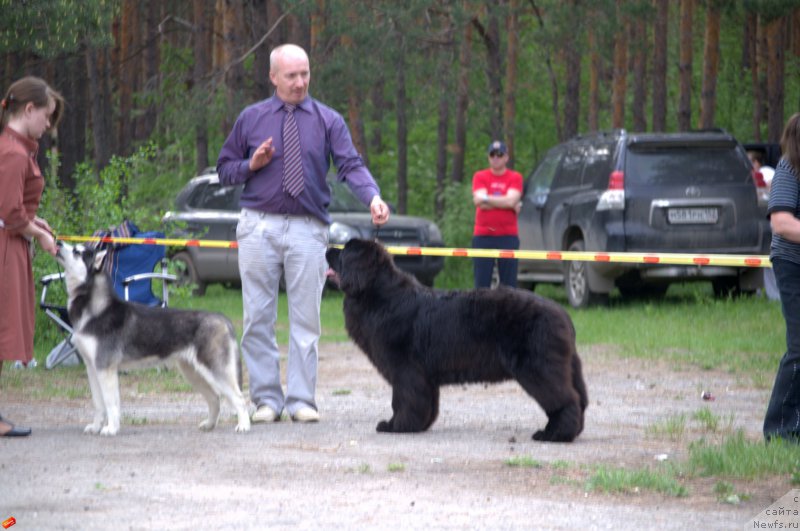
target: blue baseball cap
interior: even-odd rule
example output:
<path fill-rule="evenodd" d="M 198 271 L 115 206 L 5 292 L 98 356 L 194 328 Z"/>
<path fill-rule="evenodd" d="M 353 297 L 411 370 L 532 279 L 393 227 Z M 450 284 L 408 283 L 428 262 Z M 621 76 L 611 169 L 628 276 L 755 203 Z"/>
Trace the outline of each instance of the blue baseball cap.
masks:
<path fill-rule="evenodd" d="M 487 154 L 491 154 L 493 152 L 498 152 L 502 154 L 507 154 L 508 152 L 507 146 L 504 142 L 497 140 L 493 140 L 490 144 L 488 148 Z"/>

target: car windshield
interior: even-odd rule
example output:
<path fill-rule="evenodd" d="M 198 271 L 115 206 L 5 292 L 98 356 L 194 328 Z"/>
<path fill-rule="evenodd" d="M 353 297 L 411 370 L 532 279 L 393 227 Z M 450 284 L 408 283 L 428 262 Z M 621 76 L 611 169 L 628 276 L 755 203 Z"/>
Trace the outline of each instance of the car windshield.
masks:
<path fill-rule="evenodd" d="M 346 184 L 333 180 L 327 180 L 331 190 L 331 202 L 329 206 L 328 211 L 332 213 L 336 212 L 340 213 L 349 212 L 365 212 L 369 209 L 362 204 L 360 200 L 355 197 Z"/>
<path fill-rule="evenodd" d="M 703 184 L 718 184 L 743 182 L 749 178 L 749 174 L 733 146 L 677 146 L 673 148 L 661 148 L 642 147 L 630 149 L 626 158 L 625 177 L 626 184 L 630 183 L 651 185 L 684 183 Z"/>

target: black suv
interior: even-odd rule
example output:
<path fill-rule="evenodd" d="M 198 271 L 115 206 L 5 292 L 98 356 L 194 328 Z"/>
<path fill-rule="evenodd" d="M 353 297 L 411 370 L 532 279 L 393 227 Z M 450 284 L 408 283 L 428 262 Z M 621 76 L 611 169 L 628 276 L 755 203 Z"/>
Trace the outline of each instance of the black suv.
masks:
<path fill-rule="evenodd" d="M 551 149 L 527 179 L 519 219 L 521 249 L 615 252 L 652 252 L 726 254 L 768 254 L 771 233 L 766 217 L 767 188 L 759 173 L 754 172 L 742 146 L 733 136 L 721 130 L 683 133 L 634 133 L 616 130 L 579 136 Z M 708 266 L 684 266 L 589 262 L 523 261 L 519 263 L 519 285 L 533 288 L 536 283 L 564 283 L 570 304 L 576 308 L 603 302 L 615 286 L 623 296 L 659 296 L 665 293 L 670 283 L 692 280 L 710 280 L 718 296 L 755 291 L 761 284 L 761 269 Z"/>
<path fill-rule="evenodd" d="M 162 220 L 166 232 L 176 238 L 235 241 L 240 212 L 239 201 L 244 185 L 226 187 L 220 184 L 216 169 L 210 167 L 202 174 L 190 180 L 177 196 L 176 211 L 166 213 Z M 329 177 L 328 184 L 331 189 L 331 202 L 328 208 L 332 221 L 329 227 L 329 243 L 342 244 L 352 238 L 376 238 L 387 245 L 419 247 L 443 247 L 441 231 L 434 222 L 423 218 L 392 214 L 388 223 L 377 229 L 373 226 L 369 211 L 350 191 L 346 185 Z M 208 247 L 188 246 L 174 253 L 171 259 L 179 264 L 179 281 L 196 285 L 195 294 L 202 295 L 207 284 L 216 282 L 236 285 L 240 283 L 237 249 Z M 432 286 L 436 275 L 444 268 L 444 258 L 433 256 L 398 256 L 394 257 L 395 265 L 416 277 L 421 283 Z"/>

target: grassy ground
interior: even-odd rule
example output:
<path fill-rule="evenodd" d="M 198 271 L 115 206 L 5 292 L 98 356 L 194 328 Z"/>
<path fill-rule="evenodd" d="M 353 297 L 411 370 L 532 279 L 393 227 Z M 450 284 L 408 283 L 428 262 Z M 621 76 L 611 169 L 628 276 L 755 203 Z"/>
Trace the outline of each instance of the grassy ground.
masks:
<path fill-rule="evenodd" d="M 678 366 L 690 365 L 705 369 L 718 368 L 752 375 L 756 379 L 766 378 L 765 373 L 772 374 L 785 348 L 785 327 L 779 304 L 760 297 L 748 297 L 737 299 L 714 299 L 709 283 L 673 285 L 663 299 L 629 302 L 613 295 L 608 306 L 583 310 L 568 309 L 574 321 L 579 345 L 613 344 L 624 356 L 672 361 Z M 242 304 L 240 291 L 216 285 L 210 286 L 205 297 L 193 297 L 187 293 L 171 295 L 170 306 L 218 311 L 231 318 L 240 335 L 242 328 Z M 328 289 L 323 297 L 321 309 L 322 342 L 337 342 L 347 340 L 342 311 L 342 294 Z M 40 313 L 37 324 L 36 357 L 41 362 L 60 338 L 57 326 Z M 286 296 L 281 294 L 276 328 L 279 344 L 287 344 L 289 326 Z M 546 286 L 537 287 L 537 293 L 567 305 L 562 287 Z M 757 383 L 771 386 L 771 377 Z"/>

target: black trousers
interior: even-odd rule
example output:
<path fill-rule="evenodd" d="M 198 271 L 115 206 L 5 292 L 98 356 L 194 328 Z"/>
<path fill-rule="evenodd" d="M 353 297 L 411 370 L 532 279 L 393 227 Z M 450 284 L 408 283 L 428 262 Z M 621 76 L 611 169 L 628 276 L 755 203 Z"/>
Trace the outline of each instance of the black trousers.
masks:
<path fill-rule="evenodd" d="M 497 260 L 500 284 L 512 287 L 517 287 L 517 259 L 473 258 L 475 288 L 490 287 L 494 264 Z M 484 249 L 517 250 L 520 244 L 518 236 L 473 236 L 472 244 L 473 248 Z"/>
<path fill-rule="evenodd" d="M 772 263 L 780 295 L 782 310 L 786 325 L 786 337 L 787 349 L 780 362 L 762 429 L 767 440 L 776 437 L 800 441 L 800 264 L 777 258 Z"/>

